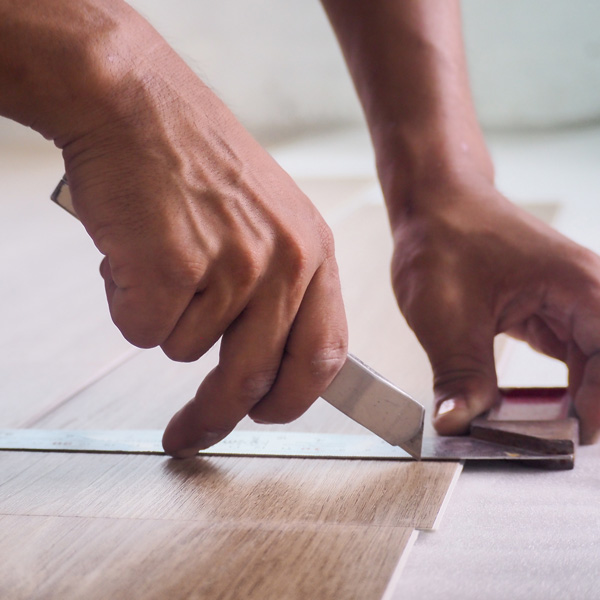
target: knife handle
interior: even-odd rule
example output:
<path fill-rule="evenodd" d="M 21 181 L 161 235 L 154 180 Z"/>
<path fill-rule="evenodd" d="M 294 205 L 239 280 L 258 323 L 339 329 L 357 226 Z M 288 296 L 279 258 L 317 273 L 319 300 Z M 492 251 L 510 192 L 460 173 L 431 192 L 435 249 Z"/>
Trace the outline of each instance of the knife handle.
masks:
<path fill-rule="evenodd" d="M 392 445 L 399 446 L 414 456 L 420 456 L 425 411 L 424 407 L 403 391 L 350 353 L 344 365 L 322 396 L 328 402 L 342 412 Z"/>

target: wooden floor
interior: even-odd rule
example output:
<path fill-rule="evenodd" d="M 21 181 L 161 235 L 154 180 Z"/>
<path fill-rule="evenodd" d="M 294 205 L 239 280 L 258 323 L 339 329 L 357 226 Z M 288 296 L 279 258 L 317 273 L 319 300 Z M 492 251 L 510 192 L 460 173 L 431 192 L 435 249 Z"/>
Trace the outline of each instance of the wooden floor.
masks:
<path fill-rule="evenodd" d="M 418 530 L 434 528 L 461 466 L 454 463 L 207 457 L 180 461 L 154 456 L 77 455 L 8 452 L 0 453 L 0 599 L 144 598 L 377 599 L 389 596 Z M 142 352 L 128 347 L 109 321 L 98 269 L 99 257 L 80 225 L 46 199 L 61 171 L 59 157 L 27 164 L 27 157 L 6 156 L 0 180 L 0 222 L 2 335 L 0 341 L 0 427 L 159 429 L 190 396 L 215 361 L 214 350 L 193 365 L 174 364 L 155 350 Z M 334 230 L 350 327 L 350 350 L 424 402 L 431 402 L 431 376 L 425 355 L 397 311 L 389 284 L 389 236 L 382 205 L 370 202 L 373 178 L 359 176 L 340 179 L 307 177 L 299 182 L 323 212 Z M 282 429 L 353 434 L 365 431 L 320 400 L 300 420 Z M 239 427 L 259 428 L 247 419 Z"/>

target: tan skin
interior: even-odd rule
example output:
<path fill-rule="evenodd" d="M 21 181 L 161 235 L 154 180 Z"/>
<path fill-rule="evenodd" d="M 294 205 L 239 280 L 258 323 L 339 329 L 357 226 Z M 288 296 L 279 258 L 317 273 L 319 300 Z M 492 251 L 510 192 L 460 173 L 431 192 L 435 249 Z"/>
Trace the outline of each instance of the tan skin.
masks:
<path fill-rule="evenodd" d="M 490 407 L 498 397 L 493 351 L 493 337 L 502 331 L 528 342 L 532 347 L 566 362 L 569 369 L 569 385 L 581 423 L 582 440 L 594 441 L 600 428 L 600 257 L 572 242 L 510 203 L 495 189 L 493 167 L 472 107 L 461 37 L 460 8 L 457 1 L 322 0 L 340 41 L 369 125 L 395 244 L 392 266 L 393 285 L 400 308 L 428 355 L 433 368 L 436 405 L 435 428 L 442 434 L 464 434 L 473 418 Z"/>
<path fill-rule="evenodd" d="M 260 422 L 285 422 L 297 417 L 322 393 L 343 363 L 347 348 L 346 325 L 330 231 L 309 200 L 138 13 L 119 0 L 0 1 L 0 113 L 37 130 L 61 147 L 78 215 L 104 257 L 101 268 L 112 318 L 128 340 L 141 347 L 159 346 L 174 360 L 195 360 L 222 337 L 219 365 L 201 384 L 196 395 L 169 423 L 163 441 L 167 453 L 184 457 L 223 438 L 246 413 Z M 457 5 L 451 1 L 324 0 L 324 5 L 342 46 L 369 123 L 394 237 L 393 278 L 399 305 L 428 353 L 434 369 L 439 412 L 434 424 L 441 433 L 459 433 L 496 399 L 496 382 L 491 343 L 496 332 L 508 331 L 569 364 L 571 384 L 587 438 L 600 429 L 597 352 L 600 347 L 600 266 L 597 257 L 529 217 L 500 196 L 493 186 L 493 169 L 472 108 L 463 57 Z"/>

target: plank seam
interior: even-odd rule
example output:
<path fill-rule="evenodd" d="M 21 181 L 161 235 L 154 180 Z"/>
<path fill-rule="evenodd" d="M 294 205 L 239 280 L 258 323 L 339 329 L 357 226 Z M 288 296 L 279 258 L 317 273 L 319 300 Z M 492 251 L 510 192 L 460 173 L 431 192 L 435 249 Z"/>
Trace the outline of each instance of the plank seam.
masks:
<path fill-rule="evenodd" d="M 64 406 L 73 400 L 81 393 L 101 380 L 142 352 L 142 350 L 135 348 L 131 348 L 113 360 L 107 363 L 75 388 L 64 396 L 54 401 L 35 415 L 24 421 L 20 427 L 23 428 L 31 428 L 58 409 Z"/>

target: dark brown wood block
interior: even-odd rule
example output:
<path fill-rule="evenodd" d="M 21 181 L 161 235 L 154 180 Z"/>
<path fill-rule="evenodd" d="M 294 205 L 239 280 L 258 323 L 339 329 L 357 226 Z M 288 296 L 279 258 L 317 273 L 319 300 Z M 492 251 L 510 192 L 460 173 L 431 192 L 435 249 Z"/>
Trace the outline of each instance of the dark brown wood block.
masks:
<path fill-rule="evenodd" d="M 475 438 L 521 449 L 529 450 L 543 454 L 557 455 L 574 454 L 578 432 L 578 421 L 573 418 L 557 421 L 492 421 L 482 418 L 474 420 L 471 426 L 471 436 Z"/>
<path fill-rule="evenodd" d="M 579 435 L 578 420 L 568 416 L 571 403 L 567 390 L 563 388 L 512 388 L 500 390 L 501 396 L 499 403 L 485 415 L 474 420 L 471 425 L 470 434 L 474 438 L 521 450 L 526 450 L 548 455 L 548 461 L 541 461 L 538 465 L 547 468 L 569 469 L 574 467 L 574 457 Z M 551 458 L 559 455 L 563 458 Z M 565 454 L 571 458 L 565 459 Z"/>

